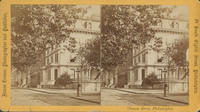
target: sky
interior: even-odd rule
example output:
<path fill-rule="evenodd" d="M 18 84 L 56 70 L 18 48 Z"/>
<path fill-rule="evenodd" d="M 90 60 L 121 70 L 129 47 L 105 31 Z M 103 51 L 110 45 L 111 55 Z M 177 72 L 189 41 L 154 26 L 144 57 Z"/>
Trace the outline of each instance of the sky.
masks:
<path fill-rule="evenodd" d="M 76 7 L 84 8 L 88 8 L 88 10 L 86 11 L 88 11 L 86 15 L 86 16 L 97 15 L 95 16 L 100 16 L 100 5 L 79 5 Z"/>
<path fill-rule="evenodd" d="M 187 6 L 177 6 L 174 10 L 174 15 L 176 16 L 180 16 L 178 17 L 184 19 L 188 20 L 189 18 L 189 7 Z"/>

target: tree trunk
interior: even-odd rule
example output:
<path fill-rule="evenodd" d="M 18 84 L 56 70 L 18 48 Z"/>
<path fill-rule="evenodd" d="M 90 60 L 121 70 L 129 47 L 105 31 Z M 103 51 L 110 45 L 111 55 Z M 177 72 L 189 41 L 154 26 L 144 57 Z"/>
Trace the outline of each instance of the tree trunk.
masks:
<path fill-rule="evenodd" d="M 114 76 L 113 72 L 110 72 L 110 77 L 109 75 L 110 82 L 109 87 L 112 87 L 114 83 Z"/>
<path fill-rule="evenodd" d="M 118 66 L 115 68 L 114 75 L 114 86 L 117 87 L 118 85 L 118 71 L 119 67 Z"/>

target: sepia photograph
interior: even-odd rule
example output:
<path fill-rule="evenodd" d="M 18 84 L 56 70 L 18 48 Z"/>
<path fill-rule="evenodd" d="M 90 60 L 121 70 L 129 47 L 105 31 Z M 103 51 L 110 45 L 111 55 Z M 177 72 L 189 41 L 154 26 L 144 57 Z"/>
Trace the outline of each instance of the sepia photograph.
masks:
<path fill-rule="evenodd" d="M 185 6 L 151 5 L 106 5 L 102 6 L 101 15 L 102 20 L 101 21 L 102 25 L 101 29 L 102 57 L 102 78 L 101 101 L 101 105 L 142 106 L 171 106 L 188 105 L 189 101 L 189 85 L 188 81 L 189 75 L 188 61 L 189 45 L 188 47 L 189 41 L 188 35 L 189 29 L 189 25 L 188 21 L 189 17 L 189 8 Z"/>
<path fill-rule="evenodd" d="M 42 105 L 63 106 L 112 106 L 184 106 L 189 105 L 189 6 L 169 5 L 60 5 L 13 5 L 11 7 L 11 105 Z"/>
<path fill-rule="evenodd" d="M 96 5 L 11 5 L 12 50 L 12 71 L 11 105 L 58 105 L 71 106 L 100 105 L 100 82 L 99 71 L 94 67 L 89 65 L 82 55 L 81 51 L 89 41 L 99 38 L 100 32 L 100 6 Z"/>

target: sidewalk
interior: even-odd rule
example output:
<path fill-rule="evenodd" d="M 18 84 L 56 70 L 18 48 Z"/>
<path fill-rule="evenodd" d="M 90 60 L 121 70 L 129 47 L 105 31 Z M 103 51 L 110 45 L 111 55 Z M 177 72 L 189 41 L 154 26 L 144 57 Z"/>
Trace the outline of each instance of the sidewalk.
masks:
<path fill-rule="evenodd" d="M 33 88 L 27 88 L 30 90 L 44 93 L 49 94 L 63 94 L 67 95 L 71 98 L 81 100 L 90 102 L 98 104 L 100 104 L 100 92 L 99 94 L 97 93 L 91 93 L 85 94 L 81 94 L 80 97 L 75 96 L 77 95 L 77 90 L 75 89 L 49 89 Z"/>
<path fill-rule="evenodd" d="M 155 97 L 160 99 L 167 100 L 171 101 L 185 104 L 189 104 L 189 95 L 187 94 L 168 94 L 167 97 L 164 97 L 163 94 L 163 90 L 156 90 L 140 89 L 132 89 L 120 88 L 116 88 L 116 90 L 127 92 L 137 94 L 150 94 Z"/>

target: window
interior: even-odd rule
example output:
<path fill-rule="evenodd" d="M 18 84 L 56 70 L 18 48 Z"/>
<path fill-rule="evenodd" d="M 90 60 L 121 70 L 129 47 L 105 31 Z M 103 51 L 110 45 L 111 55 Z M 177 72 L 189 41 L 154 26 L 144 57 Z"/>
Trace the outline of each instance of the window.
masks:
<path fill-rule="evenodd" d="M 144 54 L 146 53 L 142 54 L 142 62 L 145 63 L 146 59 L 146 54 Z"/>
<path fill-rule="evenodd" d="M 53 63 L 53 54 L 51 57 L 51 63 Z"/>
<path fill-rule="evenodd" d="M 140 54 L 138 57 L 138 63 L 140 63 Z"/>
<path fill-rule="evenodd" d="M 84 28 L 87 28 L 87 22 L 84 23 Z"/>
<path fill-rule="evenodd" d="M 55 63 L 58 63 L 58 53 L 56 53 L 55 56 Z"/>
<path fill-rule="evenodd" d="M 92 29 L 92 24 L 89 22 L 84 22 L 83 27 L 87 29 L 90 28 L 88 29 Z"/>
<path fill-rule="evenodd" d="M 171 24 L 171 28 L 174 28 L 175 25 L 173 21 Z"/>
<path fill-rule="evenodd" d="M 138 63 L 137 62 L 136 57 L 134 60 L 134 64 Z"/>
<path fill-rule="evenodd" d="M 175 27 L 177 29 L 179 29 L 179 24 L 180 23 L 176 22 Z"/>

